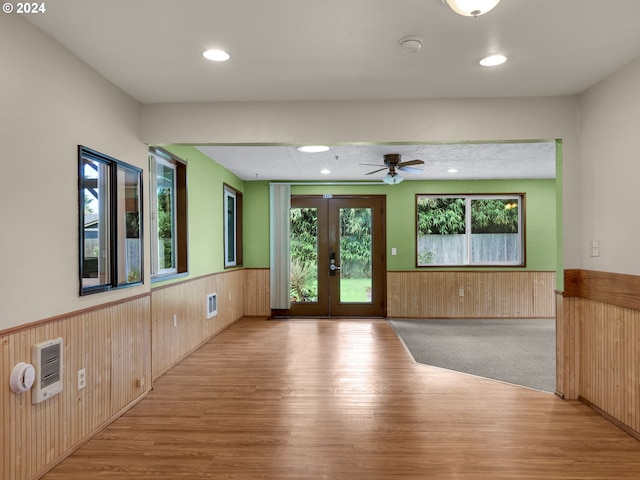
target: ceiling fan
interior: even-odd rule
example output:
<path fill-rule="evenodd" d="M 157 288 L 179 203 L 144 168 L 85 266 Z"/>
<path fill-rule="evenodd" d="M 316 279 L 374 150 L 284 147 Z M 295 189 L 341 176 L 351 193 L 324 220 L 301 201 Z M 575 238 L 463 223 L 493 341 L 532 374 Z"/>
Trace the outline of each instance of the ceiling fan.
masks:
<path fill-rule="evenodd" d="M 401 162 L 401 154 L 385 154 L 384 157 L 383 165 L 377 164 L 360 164 L 365 165 L 384 167 L 367 173 L 366 175 L 369 175 L 388 169 L 387 175 L 383 178 L 383 182 L 390 184 L 396 184 L 404 180 L 398 173 L 397 171 L 404 171 L 410 173 L 418 173 L 422 172 L 422 168 L 417 168 L 414 166 L 424 164 L 424 160 L 417 159 Z"/>

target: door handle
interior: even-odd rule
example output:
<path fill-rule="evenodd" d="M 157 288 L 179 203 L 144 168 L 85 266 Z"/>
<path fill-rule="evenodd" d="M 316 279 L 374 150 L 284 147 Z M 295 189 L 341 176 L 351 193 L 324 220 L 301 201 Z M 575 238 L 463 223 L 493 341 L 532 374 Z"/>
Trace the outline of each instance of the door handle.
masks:
<path fill-rule="evenodd" d="M 329 274 L 330 276 L 334 276 L 336 275 L 336 271 L 340 271 L 340 266 L 336 266 L 336 256 L 335 252 L 331 252 L 330 257 L 330 263 L 329 270 L 330 270 Z"/>

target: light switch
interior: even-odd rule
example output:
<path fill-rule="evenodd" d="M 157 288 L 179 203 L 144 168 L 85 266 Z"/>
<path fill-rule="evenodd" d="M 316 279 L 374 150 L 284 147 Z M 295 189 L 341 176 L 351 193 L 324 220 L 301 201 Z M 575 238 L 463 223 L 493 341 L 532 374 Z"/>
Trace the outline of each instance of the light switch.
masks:
<path fill-rule="evenodd" d="M 392 247 L 391 250 L 391 254 L 395 256 L 396 254 L 397 256 L 397 249 L 394 247 Z"/>

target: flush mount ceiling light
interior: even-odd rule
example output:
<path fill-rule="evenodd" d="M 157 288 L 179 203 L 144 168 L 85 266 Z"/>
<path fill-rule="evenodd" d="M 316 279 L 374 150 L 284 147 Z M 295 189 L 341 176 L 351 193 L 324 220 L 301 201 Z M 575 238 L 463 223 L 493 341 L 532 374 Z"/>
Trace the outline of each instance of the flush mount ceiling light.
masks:
<path fill-rule="evenodd" d="M 401 183 L 404 179 L 404 178 L 399 175 L 395 173 L 387 173 L 382 179 L 382 181 L 386 184 L 392 185 Z"/>
<path fill-rule="evenodd" d="M 320 174 L 327 175 L 331 173 L 331 171 L 325 168 L 326 169 L 321 170 Z"/>
<path fill-rule="evenodd" d="M 310 145 L 308 146 L 301 146 L 296 149 L 299 151 L 305 153 L 318 153 L 325 152 L 331 149 L 327 146 L 317 145 Z"/>
<path fill-rule="evenodd" d="M 424 40 L 422 37 L 416 36 L 407 36 L 400 39 L 399 43 L 403 51 L 407 53 L 414 53 L 418 52 L 421 48 Z"/>
<path fill-rule="evenodd" d="M 488 67 L 501 65 L 507 61 L 507 58 L 503 55 L 498 54 L 494 55 L 491 55 L 486 57 L 479 61 L 480 65 Z"/>
<path fill-rule="evenodd" d="M 226 61 L 230 59 L 230 55 L 226 52 L 222 50 L 216 49 L 211 49 L 203 52 L 203 56 L 207 59 L 212 61 L 221 62 Z"/>
<path fill-rule="evenodd" d="M 455 12 L 461 15 L 475 17 L 485 14 L 494 8 L 501 0 L 442 0 L 442 2 L 446 4 Z"/>

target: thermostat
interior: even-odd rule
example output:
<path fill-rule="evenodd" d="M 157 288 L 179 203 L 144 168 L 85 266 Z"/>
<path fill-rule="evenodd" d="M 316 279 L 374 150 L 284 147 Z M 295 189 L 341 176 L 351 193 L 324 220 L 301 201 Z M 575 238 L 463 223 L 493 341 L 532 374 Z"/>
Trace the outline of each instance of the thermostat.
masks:
<path fill-rule="evenodd" d="M 13 369 L 10 379 L 10 388 L 15 393 L 21 393 L 29 390 L 33 386 L 35 379 L 35 368 L 30 364 L 20 362 Z"/>

